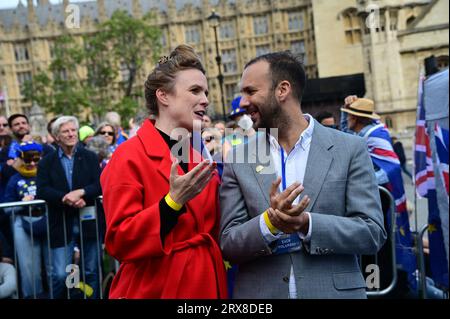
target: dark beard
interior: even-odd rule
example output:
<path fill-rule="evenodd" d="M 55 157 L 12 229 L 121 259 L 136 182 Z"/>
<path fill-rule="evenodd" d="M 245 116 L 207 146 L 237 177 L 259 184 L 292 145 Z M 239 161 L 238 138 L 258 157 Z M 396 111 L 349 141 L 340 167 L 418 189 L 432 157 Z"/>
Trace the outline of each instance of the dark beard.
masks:
<path fill-rule="evenodd" d="M 285 126 L 287 121 L 278 102 L 273 94 L 269 94 L 268 99 L 267 97 L 267 102 L 264 107 L 259 109 L 260 117 L 260 124 L 258 128 L 263 128 L 267 129 L 276 128 L 281 128 Z"/>
<path fill-rule="evenodd" d="M 21 141 L 22 141 L 22 140 L 25 136 L 30 134 L 30 131 L 28 131 L 24 134 L 20 133 L 16 132 L 18 133 L 13 133 L 16 138 Z"/>

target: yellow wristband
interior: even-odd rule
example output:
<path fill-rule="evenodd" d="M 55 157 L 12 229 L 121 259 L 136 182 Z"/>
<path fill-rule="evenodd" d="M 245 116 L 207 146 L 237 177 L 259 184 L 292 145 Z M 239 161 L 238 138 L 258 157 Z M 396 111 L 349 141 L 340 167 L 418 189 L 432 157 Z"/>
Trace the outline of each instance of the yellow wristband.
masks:
<path fill-rule="evenodd" d="M 279 231 L 271 222 L 268 216 L 268 214 L 267 210 L 262 214 L 264 214 L 263 217 L 265 222 L 269 229 L 272 234 L 276 235 Z"/>
<path fill-rule="evenodd" d="M 170 193 L 169 193 L 165 196 L 165 200 L 169 207 L 176 211 L 180 211 L 183 206 L 177 203 L 171 198 Z"/>

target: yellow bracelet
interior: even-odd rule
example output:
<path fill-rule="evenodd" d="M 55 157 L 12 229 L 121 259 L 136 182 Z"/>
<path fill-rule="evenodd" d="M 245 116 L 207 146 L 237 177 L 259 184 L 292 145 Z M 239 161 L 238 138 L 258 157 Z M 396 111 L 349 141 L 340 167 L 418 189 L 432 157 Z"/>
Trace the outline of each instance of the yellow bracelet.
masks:
<path fill-rule="evenodd" d="M 272 234 L 276 235 L 279 231 L 271 222 L 268 216 L 268 214 L 267 210 L 262 214 L 264 214 L 263 217 L 265 222 L 269 229 Z"/>
<path fill-rule="evenodd" d="M 169 207 L 176 211 L 180 211 L 183 206 L 177 203 L 171 198 L 170 193 L 169 193 L 165 196 L 165 200 Z"/>

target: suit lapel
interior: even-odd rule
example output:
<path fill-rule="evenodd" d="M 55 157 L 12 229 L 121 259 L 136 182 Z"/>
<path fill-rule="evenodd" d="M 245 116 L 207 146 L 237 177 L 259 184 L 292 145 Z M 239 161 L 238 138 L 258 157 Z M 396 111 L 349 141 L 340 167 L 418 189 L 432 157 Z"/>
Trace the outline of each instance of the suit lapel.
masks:
<path fill-rule="evenodd" d="M 329 169 L 333 160 L 329 150 L 334 146 L 327 131 L 316 120 L 308 158 L 306 168 L 304 180 L 303 184 L 305 188 L 303 194 L 310 196 L 310 203 L 306 210 L 309 210 L 313 207 L 315 202 L 324 182 Z"/>
<path fill-rule="evenodd" d="M 252 149 L 249 153 L 250 153 L 249 166 L 266 200 L 268 205 L 270 205 L 270 189 L 272 185 L 272 182 L 276 180 L 276 172 L 272 157 L 273 156 L 269 156 L 269 161 L 263 163 L 257 153 L 257 143 L 251 145 Z M 270 150 L 270 146 L 268 141 L 266 137 L 265 145 L 266 149 Z M 258 146 L 261 145 L 259 142 Z M 263 150 L 260 151 L 263 152 Z"/>

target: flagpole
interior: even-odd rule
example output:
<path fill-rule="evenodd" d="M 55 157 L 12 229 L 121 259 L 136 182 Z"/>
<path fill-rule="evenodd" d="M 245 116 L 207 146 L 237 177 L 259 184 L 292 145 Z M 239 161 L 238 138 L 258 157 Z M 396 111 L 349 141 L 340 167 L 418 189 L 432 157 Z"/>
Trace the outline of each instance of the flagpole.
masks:
<path fill-rule="evenodd" d="M 412 169 L 413 183 L 414 203 L 414 210 L 415 228 L 415 232 L 417 235 L 418 231 L 418 223 L 417 202 L 417 198 L 416 177 L 416 165 L 415 161 L 416 141 L 417 128 L 417 124 L 416 125 L 416 127 L 413 142 L 413 171 Z M 418 116 L 418 111 L 416 111 L 416 123 L 417 123 L 418 120 L 419 114 Z M 421 98 L 423 97 L 418 97 Z"/>
<path fill-rule="evenodd" d="M 415 227 L 415 232 L 417 233 L 419 232 L 418 225 L 417 196 L 416 173 L 416 158 L 415 160 L 416 152 L 415 154 L 416 147 L 417 127 L 417 123 L 419 119 L 419 105 L 423 106 L 424 100 L 424 86 L 425 76 L 423 70 L 423 69 L 419 71 L 419 86 L 423 87 L 420 91 L 420 87 L 419 88 L 418 92 L 421 91 L 418 96 L 418 106 L 416 112 L 416 131 L 414 135 L 413 150 L 413 174 L 414 200 Z"/>
<path fill-rule="evenodd" d="M 418 284 L 417 288 L 419 295 L 419 297 L 424 299 L 425 290 L 426 290 L 425 284 L 425 280 L 424 276 L 425 270 L 422 266 L 423 266 L 423 245 L 421 233 L 418 228 L 418 215 L 416 175 L 416 152 L 417 134 L 418 128 L 417 124 L 420 117 L 420 107 L 423 106 L 423 74 L 421 71 L 419 74 L 419 83 L 417 103 L 416 118 L 416 128 L 414 136 L 413 149 L 413 181 L 414 203 L 415 233 L 415 242 L 416 249 L 415 249 L 417 264 L 417 268 L 418 272 L 417 277 Z"/>

